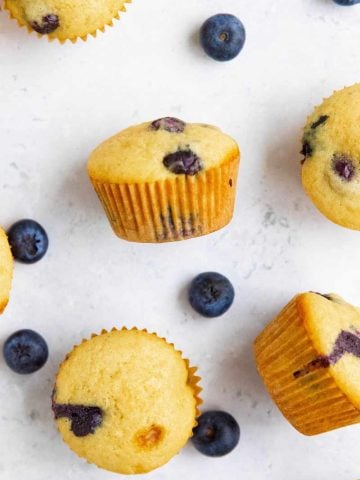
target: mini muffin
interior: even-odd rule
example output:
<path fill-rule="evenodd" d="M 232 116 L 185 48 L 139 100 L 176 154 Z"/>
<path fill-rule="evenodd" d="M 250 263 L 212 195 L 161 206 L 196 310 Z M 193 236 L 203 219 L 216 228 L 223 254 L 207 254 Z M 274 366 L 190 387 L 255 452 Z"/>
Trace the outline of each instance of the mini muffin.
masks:
<path fill-rule="evenodd" d="M 316 206 L 328 219 L 342 226 L 356 230 L 360 230 L 360 121 L 360 83 L 336 92 L 319 106 L 308 119 L 304 132 L 302 153 L 305 157 L 302 166 L 302 180 L 304 189 Z"/>
<path fill-rule="evenodd" d="M 13 259 L 7 236 L 3 229 L 0 228 L 0 313 L 2 313 L 7 305 L 9 300 L 10 291 L 11 287 L 13 271 Z"/>
<path fill-rule="evenodd" d="M 110 138 L 94 150 L 88 162 L 88 173 L 115 233 L 123 239 L 140 242 L 163 242 L 186 239 L 207 234 L 222 228 L 230 222 L 233 214 L 237 176 L 240 156 L 239 149 L 235 141 L 215 127 L 204 124 L 188 124 L 178 119 L 168 117 L 131 127 Z"/>
<path fill-rule="evenodd" d="M 26 26 L 29 31 L 34 31 L 41 35 L 48 35 L 49 39 L 58 39 L 61 43 L 68 39 L 74 42 L 79 38 L 85 40 L 88 34 L 95 36 L 98 29 L 104 31 L 106 25 L 112 25 L 113 19 L 119 19 L 119 11 L 125 11 L 125 3 L 131 2 L 131 0 L 5 0 L 5 6 L 9 11 L 12 18 L 15 18 L 20 26 Z"/>
<path fill-rule="evenodd" d="M 183 359 L 181 352 L 175 350 L 173 345 L 153 334 L 135 329 L 113 330 L 109 332 L 105 331 L 76 346 L 61 365 L 57 376 L 53 395 L 52 406 L 59 430 L 64 440 L 75 453 L 101 468 L 118 473 L 127 474 L 146 473 L 167 463 L 186 443 L 191 436 L 198 412 L 200 389 L 197 384 L 200 379 L 194 375 L 197 368 L 190 368 L 188 361 Z"/>
<path fill-rule="evenodd" d="M 269 392 L 286 418 L 304 435 L 313 435 L 360 422 L 360 309 L 347 303 L 335 294 L 323 295 L 316 293 L 304 293 L 295 297 L 255 340 L 255 351 L 257 367 Z"/>

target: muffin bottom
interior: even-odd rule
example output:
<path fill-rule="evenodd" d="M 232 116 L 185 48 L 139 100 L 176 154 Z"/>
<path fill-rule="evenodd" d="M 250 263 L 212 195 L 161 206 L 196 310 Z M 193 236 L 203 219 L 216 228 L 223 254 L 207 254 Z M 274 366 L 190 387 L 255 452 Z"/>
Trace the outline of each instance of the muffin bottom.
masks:
<path fill-rule="evenodd" d="M 91 179 L 94 188 L 103 206 L 115 234 L 121 238 L 130 241 L 146 243 L 157 243 L 183 240 L 208 234 L 224 227 L 230 222 L 233 215 L 239 159 L 238 157 L 225 162 L 219 167 L 202 172 L 195 176 L 182 175 L 172 179 L 150 183 L 136 184 L 114 184 L 101 182 Z"/>

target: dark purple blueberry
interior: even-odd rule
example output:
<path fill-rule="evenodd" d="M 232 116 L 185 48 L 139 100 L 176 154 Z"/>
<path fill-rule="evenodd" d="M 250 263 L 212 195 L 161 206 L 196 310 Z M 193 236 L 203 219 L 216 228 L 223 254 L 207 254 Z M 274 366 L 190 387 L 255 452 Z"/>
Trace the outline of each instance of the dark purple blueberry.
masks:
<path fill-rule="evenodd" d="M 190 286 L 188 296 L 191 305 L 199 314 L 210 318 L 217 317 L 223 314 L 229 309 L 233 302 L 235 294 L 234 289 L 230 281 L 224 276 L 215 272 L 205 272 L 195 277 Z"/>
<path fill-rule="evenodd" d="M 164 157 L 163 162 L 164 166 L 170 171 L 175 174 L 195 175 L 203 169 L 201 161 L 199 157 L 190 149 L 180 150 L 176 152 L 169 154 Z"/>
<path fill-rule="evenodd" d="M 181 133 L 185 130 L 186 124 L 186 123 L 179 119 L 172 117 L 163 117 L 165 118 L 158 119 L 152 122 L 151 124 L 151 128 L 156 131 L 160 130 L 164 130 L 171 133 Z"/>
<path fill-rule="evenodd" d="M 40 224 L 33 220 L 27 219 L 19 221 L 12 225 L 8 232 L 8 237 L 12 252 L 15 259 L 21 262 L 29 264 L 39 261 L 47 252 L 49 242 L 47 234 L 43 227 Z"/>
<path fill-rule="evenodd" d="M 231 452 L 238 444 L 240 437 L 240 429 L 238 424 L 234 417 L 228 413 L 221 411 L 208 411 L 203 414 L 197 419 L 198 425 L 194 428 L 193 433 L 192 441 L 196 449 L 205 455 L 212 457 L 221 457 Z"/>
<path fill-rule="evenodd" d="M 354 333 L 346 331 L 341 331 L 341 332 L 337 339 L 333 350 L 329 356 L 329 360 L 331 364 L 335 364 L 339 360 L 347 353 L 349 353 L 355 356 L 360 358 L 360 336 Z"/>
<path fill-rule="evenodd" d="M 336 173 L 344 180 L 347 181 L 351 181 L 351 180 L 355 173 L 355 169 L 354 165 L 352 161 L 347 155 L 343 154 L 335 154 L 332 161 L 333 163 L 333 168 Z"/>
<path fill-rule="evenodd" d="M 244 26 L 238 18 L 230 14 L 218 14 L 211 17 L 202 25 L 200 33 L 200 41 L 205 52 L 212 58 L 218 61 L 227 61 L 231 60 L 237 56 L 243 48 L 246 38 L 246 34 Z"/>
<path fill-rule="evenodd" d="M 29 374 L 35 372 L 44 366 L 48 358 L 48 348 L 46 342 L 43 337 L 34 331 L 27 329 L 14 332 L 5 342 L 3 348 L 3 355 L 8 366 L 15 372 L 21 374 Z"/>
<path fill-rule="evenodd" d="M 326 368 L 337 363 L 344 355 L 348 353 L 360 358 L 360 332 L 355 333 L 342 330 L 339 335 L 332 351 L 329 356 L 320 356 L 310 362 L 301 369 L 293 373 L 294 378 L 297 379 L 306 375 L 316 370 Z"/>
<path fill-rule="evenodd" d="M 96 429 L 102 424 L 103 418 L 103 412 L 101 408 L 94 406 L 75 405 L 65 404 L 58 404 L 53 401 L 52 408 L 54 413 L 55 419 L 62 418 L 68 418 L 71 423 L 71 431 L 78 437 L 83 437 L 94 433 Z"/>
<path fill-rule="evenodd" d="M 34 21 L 30 22 L 30 25 L 37 33 L 42 34 L 49 34 L 55 31 L 60 25 L 59 18 L 57 15 L 53 14 L 48 14 L 44 16 L 43 16 L 40 23 L 36 21 Z"/>
<path fill-rule="evenodd" d="M 318 120 L 312 123 L 311 128 L 312 129 L 314 130 L 315 129 L 326 122 L 328 120 L 329 116 L 327 115 L 321 115 L 318 119 Z"/>
<path fill-rule="evenodd" d="M 301 378 L 302 377 L 316 370 L 317 370 L 330 367 L 330 360 L 325 356 L 321 356 L 317 358 L 308 363 L 305 367 L 300 370 L 294 372 L 293 375 L 295 379 Z"/>

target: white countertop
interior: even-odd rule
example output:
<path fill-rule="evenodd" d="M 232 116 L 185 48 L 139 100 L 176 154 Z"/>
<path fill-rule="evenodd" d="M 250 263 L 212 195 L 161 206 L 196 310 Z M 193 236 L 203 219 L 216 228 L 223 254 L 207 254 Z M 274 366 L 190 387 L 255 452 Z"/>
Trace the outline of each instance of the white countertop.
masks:
<path fill-rule="evenodd" d="M 267 394 L 255 368 L 251 343 L 258 332 L 297 291 L 337 292 L 353 303 L 360 303 L 359 234 L 333 225 L 318 213 L 302 191 L 299 174 L 301 129 L 313 106 L 336 89 L 360 80 L 360 6 L 348 8 L 336 6 L 331 0 L 152 0 L 135 0 L 121 20 L 99 38 L 62 46 L 28 34 L 0 12 L 0 223 L 7 228 L 19 218 L 31 217 L 45 225 L 51 241 L 48 255 L 36 265 L 16 264 L 11 301 L 0 323 L 0 342 L 18 328 L 32 328 L 44 335 L 50 347 L 50 360 L 40 372 L 26 377 L 11 373 L 0 357 L 0 480 L 115 480 L 119 476 L 99 470 L 77 458 L 60 439 L 52 419 L 49 401 L 56 367 L 74 343 L 103 328 L 122 325 L 144 327 L 167 337 L 200 367 L 206 409 L 214 407 L 229 411 L 238 419 L 242 432 L 240 444 L 232 454 L 219 460 L 203 457 L 189 445 L 169 464 L 145 478 L 160 480 L 354 480 L 360 477 L 359 452 L 360 426 L 354 426 L 312 438 L 304 437 L 287 424 Z M 236 213 L 231 226 L 213 235 L 180 243 L 157 245 L 130 244 L 114 237 L 83 168 L 89 153 L 99 142 L 128 125 L 167 115 L 218 125 L 239 141 L 242 153 Z M 240 16 L 246 27 L 248 36 L 245 48 L 237 59 L 224 65 L 205 57 L 196 41 L 196 33 L 206 17 L 222 11 Z M 194 313 L 186 302 L 185 288 L 192 276 L 211 269 L 229 276 L 237 290 L 234 306 L 224 317 L 207 321 Z"/>

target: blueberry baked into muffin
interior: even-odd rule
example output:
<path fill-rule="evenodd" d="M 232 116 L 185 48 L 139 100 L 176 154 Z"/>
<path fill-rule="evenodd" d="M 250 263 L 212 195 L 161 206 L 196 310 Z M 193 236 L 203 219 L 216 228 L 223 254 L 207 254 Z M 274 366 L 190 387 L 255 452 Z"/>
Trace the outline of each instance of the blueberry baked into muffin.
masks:
<path fill-rule="evenodd" d="M 313 435 L 360 422 L 360 309 L 349 304 L 335 294 L 323 295 L 311 292 L 297 295 L 264 330 L 255 341 L 255 352 L 257 367 L 269 392 L 286 418 L 291 422 L 294 427 L 304 434 Z"/>
<path fill-rule="evenodd" d="M 109 139 L 96 148 L 91 155 L 88 164 L 88 173 L 115 233 L 123 239 L 140 242 L 162 242 L 180 240 L 207 234 L 223 227 L 229 223 L 233 214 L 238 169 L 240 157 L 239 149 L 235 141 L 215 127 L 204 124 L 190 124 L 175 118 L 167 117 L 128 128 Z"/>
<path fill-rule="evenodd" d="M 146 331 L 114 329 L 110 332 L 104 331 L 75 347 L 60 366 L 53 394 L 52 406 L 59 430 L 64 440 L 75 453 L 101 468 L 123 474 L 136 474 L 148 472 L 168 462 L 185 444 L 191 436 L 199 411 L 199 377 L 195 376 L 196 368 L 190 368 L 188 361 L 183 359 L 181 353 L 163 339 Z"/>
<path fill-rule="evenodd" d="M 328 219 L 342 226 L 356 230 L 360 230 L 360 122 L 360 83 L 336 92 L 319 106 L 308 119 L 304 132 L 302 153 L 304 157 L 302 165 L 302 181 L 304 189 L 316 206 Z"/>
<path fill-rule="evenodd" d="M 2 313 L 8 304 L 11 286 L 12 282 L 13 268 L 13 258 L 7 236 L 4 230 L 0 227 L 0 313 Z"/>
<path fill-rule="evenodd" d="M 5 0 L 5 8 L 9 10 L 11 16 L 17 20 L 20 26 L 26 26 L 29 31 L 34 31 L 41 35 L 47 35 L 51 39 L 57 39 L 63 42 L 68 39 L 74 42 L 79 38 L 85 40 L 88 34 L 96 35 L 97 30 L 104 31 L 106 25 L 112 25 L 113 19 L 119 19 L 119 11 L 125 11 L 125 4 L 132 0 Z"/>

